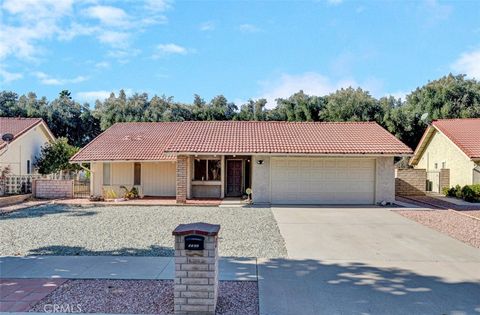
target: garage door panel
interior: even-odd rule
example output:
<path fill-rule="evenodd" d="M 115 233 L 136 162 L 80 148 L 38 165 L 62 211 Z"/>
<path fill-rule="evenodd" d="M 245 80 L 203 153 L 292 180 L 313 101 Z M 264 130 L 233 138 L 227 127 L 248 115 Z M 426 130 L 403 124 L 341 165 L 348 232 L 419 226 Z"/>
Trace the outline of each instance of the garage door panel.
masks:
<path fill-rule="evenodd" d="M 272 158 L 271 180 L 272 188 L 272 203 L 311 204 L 370 204 L 374 203 L 375 170 L 375 164 L 374 159 L 337 159 L 315 158 Z"/>

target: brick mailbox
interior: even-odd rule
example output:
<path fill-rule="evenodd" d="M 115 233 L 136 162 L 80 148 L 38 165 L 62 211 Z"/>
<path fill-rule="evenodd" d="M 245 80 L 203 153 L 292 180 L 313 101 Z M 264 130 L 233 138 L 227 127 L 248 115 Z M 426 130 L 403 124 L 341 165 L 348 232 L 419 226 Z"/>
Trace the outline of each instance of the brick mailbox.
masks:
<path fill-rule="evenodd" d="M 215 314 L 218 292 L 218 233 L 220 229 L 220 225 L 215 225 L 204 223 L 180 224 L 172 233 L 175 237 L 175 273 L 174 296 L 174 310 L 175 314 Z"/>

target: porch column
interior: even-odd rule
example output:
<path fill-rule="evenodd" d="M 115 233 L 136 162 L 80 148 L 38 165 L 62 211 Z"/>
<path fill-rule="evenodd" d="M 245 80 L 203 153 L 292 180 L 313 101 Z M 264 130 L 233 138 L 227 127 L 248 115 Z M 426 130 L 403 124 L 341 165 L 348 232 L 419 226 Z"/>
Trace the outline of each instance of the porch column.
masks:
<path fill-rule="evenodd" d="M 187 156 L 177 156 L 176 171 L 176 202 L 180 204 L 181 204 L 186 202 L 187 194 L 187 184 L 188 178 L 187 174 L 188 160 Z"/>
<path fill-rule="evenodd" d="M 225 157 L 223 154 L 221 157 L 221 192 L 220 196 L 222 199 L 225 198 L 225 165 L 226 165 L 225 161 Z"/>

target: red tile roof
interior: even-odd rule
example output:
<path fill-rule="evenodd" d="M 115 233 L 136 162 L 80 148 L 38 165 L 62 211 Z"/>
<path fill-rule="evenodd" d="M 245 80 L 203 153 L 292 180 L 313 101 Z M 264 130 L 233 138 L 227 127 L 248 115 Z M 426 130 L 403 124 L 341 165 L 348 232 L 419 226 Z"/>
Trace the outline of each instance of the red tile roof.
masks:
<path fill-rule="evenodd" d="M 470 119 L 445 119 L 433 121 L 432 125 L 444 134 L 467 155 L 471 159 L 480 159 L 480 118 L 472 118 Z"/>
<path fill-rule="evenodd" d="M 89 143 L 71 158 L 71 162 L 91 161 L 138 160 L 176 160 L 175 156 L 168 156 L 164 154 L 164 150 L 177 133 L 181 123 L 173 122 L 138 122 L 134 123 L 116 123 Z"/>
<path fill-rule="evenodd" d="M 4 147 L 7 144 L 1 138 L 2 135 L 9 133 L 14 135 L 14 140 L 35 126 L 43 122 L 42 118 L 18 118 L 4 117 L 0 117 L 0 148 Z"/>
<path fill-rule="evenodd" d="M 73 157 L 71 161 L 132 160 L 164 160 L 175 159 L 174 154 L 167 153 L 205 153 L 248 154 L 255 153 L 266 154 L 270 153 L 285 154 L 383 154 L 398 155 L 411 154 L 412 150 L 379 125 L 373 122 L 318 123 L 302 122 L 249 122 L 227 121 L 192 121 L 180 123 L 121 123 L 114 125 L 94 140 Z"/>
<path fill-rule="evenodd" d="M 181 131 L 176 138 L 167 148 L 166 152 L 189 153 L 257 153 L 302 154 L 411 154 L 412 150 L 375 122 L 272 122 L 206 121 L 204 122 L 184 122 Z"/>

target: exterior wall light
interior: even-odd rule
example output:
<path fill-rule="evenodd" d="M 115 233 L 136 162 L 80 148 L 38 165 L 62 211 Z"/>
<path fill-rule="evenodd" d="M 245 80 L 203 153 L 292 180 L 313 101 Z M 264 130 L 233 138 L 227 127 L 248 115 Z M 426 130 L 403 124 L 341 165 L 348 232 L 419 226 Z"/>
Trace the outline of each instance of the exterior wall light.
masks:
<path fill-rule="evenodd" d="M 264 160 L 257 160 L 257 164 L 262 165 L 264 162 Z"/>

